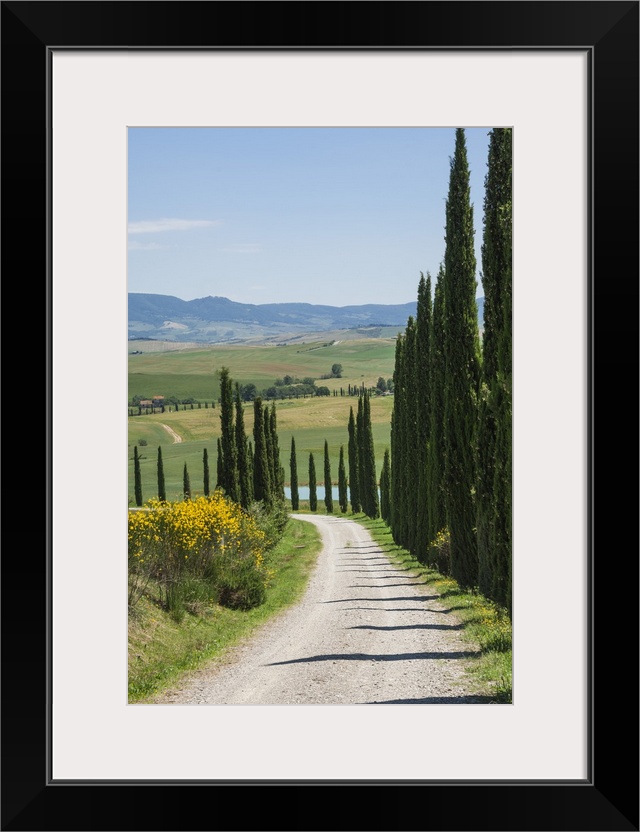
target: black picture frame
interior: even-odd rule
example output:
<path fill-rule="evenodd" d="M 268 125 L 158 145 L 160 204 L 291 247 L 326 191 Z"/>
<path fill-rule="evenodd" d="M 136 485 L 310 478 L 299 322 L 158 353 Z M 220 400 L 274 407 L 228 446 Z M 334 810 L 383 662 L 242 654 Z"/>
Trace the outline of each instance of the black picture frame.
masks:
<path fill-rule="evenodd" d="M 10 544 L 3 559 L 2 830 L 163 830 L 168 829 L 311 830 L 638 830 L 638 579 L 637 498 L 623 471 L 633 453 L 628 438 L 637 437 L 638 213 L 638 2 L 574 2 L 2 2 L 2 262 L 10 315 L 28 290 L 32 327 L 36 305 L 44 344 L 35 354 L 47 400 L 45 421 L 41 396 L 22 424 L 47 446 L 46 463 L 38 457 L 38 501 L 33 481 L 13 503 L 37 505 L 43 520 L 42 557 L 21 558 Z M 587 50 L 590 56 L 591 130 L 589 337 L 589 576 L 590 612 L 589 773 L 586 782 L 532 782 L 260 781 L 226 783 L 153 781 L 55 783 L 48 780 L 50 688 L 51 377 L 50 190 L 47 135 L 50 128 L 49 59 L 53 48 L 95 49 L 132 48 L 450 49 Z M 20 587 L 31 589 L 27 611 Z"/>

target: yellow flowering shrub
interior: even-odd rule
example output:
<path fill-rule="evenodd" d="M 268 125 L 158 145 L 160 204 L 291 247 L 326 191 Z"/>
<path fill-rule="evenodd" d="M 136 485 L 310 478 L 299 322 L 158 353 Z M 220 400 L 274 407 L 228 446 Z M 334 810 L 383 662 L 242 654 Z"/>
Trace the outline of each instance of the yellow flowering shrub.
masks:
<path fill-rule="evenodd" d="M 443 575 L 450 575 L 450 534 L 449 529 L 445 527 L 439 531 L 434 539 L 429 546 L 429 565 L 438 571 Z"/>
<path fill-rule="evenodd" d="M 174 503 L 152 500 L 146 504 L 146 510 L 129 511 L 129 548 L 130 604 L 149 581 L 153 581 L 168 608 L 182 605 L 186 594 L 198 592 L 221 602 L 239 601 L 234 595 L 235 584 L 252 587 L 251 597 L 231 606 L 253 606 L 263 600 L 268 574 L 264 564 L 265 535 L 239 505 L 226 498 L 219 490 L 211 495 Z"/>

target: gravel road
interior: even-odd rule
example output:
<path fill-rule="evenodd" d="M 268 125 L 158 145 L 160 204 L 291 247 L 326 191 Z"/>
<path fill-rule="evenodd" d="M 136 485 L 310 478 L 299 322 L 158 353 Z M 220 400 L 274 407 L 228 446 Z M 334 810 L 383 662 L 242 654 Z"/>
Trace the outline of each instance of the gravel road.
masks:
<path fill-rule="evenodd" d="M 465 658 L 473 654 L 475 648 L 462 638 L 455 614 L 422 580 L 393 565 L 363 527 L 348 518 L 316 515 L 297 515 L 301 521 L 315 523 L 322 535 L 323 546 L 303 600 L 273 620 L 223 658 L 188 676 L 183 684 L 156 697 L 153 703 L 200 704 L 318 704 L 489 703 L 492 698 L 474 691 L 464 668 Z"/>

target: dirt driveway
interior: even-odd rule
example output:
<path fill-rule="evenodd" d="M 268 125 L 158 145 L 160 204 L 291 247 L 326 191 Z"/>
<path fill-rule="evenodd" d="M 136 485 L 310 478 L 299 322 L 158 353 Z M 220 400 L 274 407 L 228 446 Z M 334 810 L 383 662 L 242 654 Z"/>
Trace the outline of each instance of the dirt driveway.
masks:
<path fill-rule="evenodd" d="M 169 434 L 172 438 L 174 444 L 182 442 L 182 437 L 174 430 L 168 424 L 162 423 L 161 425 Z"/>

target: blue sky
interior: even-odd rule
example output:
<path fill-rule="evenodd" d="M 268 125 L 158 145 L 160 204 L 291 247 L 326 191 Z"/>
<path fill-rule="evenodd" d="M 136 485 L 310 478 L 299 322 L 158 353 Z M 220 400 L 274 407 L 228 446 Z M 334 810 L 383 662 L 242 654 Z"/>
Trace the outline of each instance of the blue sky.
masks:
<path fill-rule="evenodd" d="M 454 150 L 454 128 L 223 128 L 129 128 L 128 138 L 128 291 L 177 296 L 185 300 L 219 295 L 243 303 L 305 302 L 338 306 L 369 303 L 397 304 L 416 300 L 420 272 L 430 272 L 434 281 L 444 254 L 445 212 L 450 160 Z M 482 238 L 482 216 L 489 127 L 465 129 L 474 210 L 478 295 L 482 295 L 480 249 Z"/>

